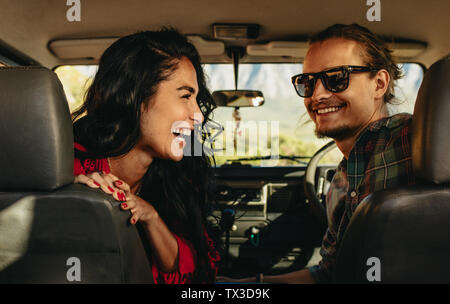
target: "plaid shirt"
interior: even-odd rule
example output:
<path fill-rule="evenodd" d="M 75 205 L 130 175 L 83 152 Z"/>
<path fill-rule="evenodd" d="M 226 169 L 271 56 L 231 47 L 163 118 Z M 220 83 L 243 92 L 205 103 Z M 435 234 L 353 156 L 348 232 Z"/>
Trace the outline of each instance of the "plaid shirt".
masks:
<path fill-rule="evenodd" d="M 316 283 L 330 283 L 338 250 L 343 237 L 354 211 L 362 200 L 375 191 L 415 184 L 412 166 L 410 139 L 411 119 L 411 114 L 402 113 L 393 116 L 384 118 L 372 123 L 361 133 L 349 155 L 348 161 L 344 158 L 339 164 L 326 197 L 328 228 L 325 234 L 320 252 L 322 259 L 318 265 L 308 268 Z"/>

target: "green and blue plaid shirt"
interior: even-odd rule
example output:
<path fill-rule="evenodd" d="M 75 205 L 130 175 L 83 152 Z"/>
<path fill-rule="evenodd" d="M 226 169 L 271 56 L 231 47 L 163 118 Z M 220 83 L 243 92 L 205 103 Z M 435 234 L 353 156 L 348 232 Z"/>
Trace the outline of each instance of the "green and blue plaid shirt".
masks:
<path fill-rule="evenodd" d="M 411 114 L 402 113 L 381 119 L 370 124 L 359 136 L 347 160 L 344 158 L 340 163 L 334 176 L 326 199 L 328 223 L 328 228 L 325 234 L 320 252 L 322 259 L 318 265 L 308 268 L 316 283 L 330 283 L 338 249 L 354 211 L 361 201 L 370 194 L 376 191 L 415 184 L 412 166 L 411 151 Z"/>

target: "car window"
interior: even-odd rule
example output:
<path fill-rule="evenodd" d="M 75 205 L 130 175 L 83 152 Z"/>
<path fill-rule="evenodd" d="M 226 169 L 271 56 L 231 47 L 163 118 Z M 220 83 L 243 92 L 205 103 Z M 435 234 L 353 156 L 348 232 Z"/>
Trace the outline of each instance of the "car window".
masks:
<path fill-rule="evenodd" d="M 242 63 L 239 67 L 239 78 L 238 89 L 261 90 L 265 98 L 265 103 L 259 107 L 240 107 L 239 111 L 240 123 L 236 125 L 236 115 L 233 108 L 219 107 L 213 111 L 213 120 L 222 126 L 224 130 L 220 132 L 218 127 L 214 125 L 207 129 L 215 138 L 213 145 L 217 167 L 244 158 L 255 158 L 263 156 L 271 158 L 267 160 L 241 160 L 240 163 L 256 166 L 303 166 L 312 155 L 331 139 L 317 139 L 314 133 L 314 126 L 305 110 L 303 99 L 296 94 L 291 82 L 291 76 L 302 72 L 302 67 L 301 63 L 254 64 Z M 63 84 L 71 112 L 77 109 L 83 103 L 84 95 L 97 71 L 97 66 L 93 65 L 86 66 L 60 66 L 54 70 Z M 390 114 L 403 112 L 412 113 L 417 93 L 423 77 L 423 69 L 419 64 L 411 63 L 400 64 L 404 75 L 397 83 L 395 90 L 396 99 L 393 104 L 388 106 Z M 220 90 L 235 90 L 233 66 L 229 64 L 205 64 L 204 69 L 207 76 L 207 84 L 211 91 Z M 323 158 L 321 163 L 337 164 L 342 158 L 342 154 L 336 149 Z M 290 157 L 300 157 L 296 160 L 286 159 L 277 159 L 275 155 L 282 155 Z"/>
<path fill-rule="evenodd" d="M 92 81 L 97 71 L 98 67 L 97 65 L 66 65 L 64 66 L 60 66 L 55 69 L 55 72 L 58 76 L 63 86 L 69 106 L 71 113 L 80 107 L 84 100 L 84 96 Z"/>

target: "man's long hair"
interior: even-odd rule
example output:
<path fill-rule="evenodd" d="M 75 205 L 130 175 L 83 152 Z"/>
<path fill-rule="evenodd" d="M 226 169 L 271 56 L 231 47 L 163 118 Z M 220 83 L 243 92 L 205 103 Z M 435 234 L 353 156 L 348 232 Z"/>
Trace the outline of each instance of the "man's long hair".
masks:
<path fill-rule="evenodd" d="M 366 66 L 373 68 L 376 70 L 386 69 L 390 76 L 390 82 L 387 90 L 384 96 L 384 103 L 392 103 L 395 97 L 394 90 L 395 82 L 402 77 L 402 72 L 395 62 L 392 56 L 392 51 L 387 46 L 385 42 L 379 37 L 366 28 L 355 23 L 350 25 L 340 24 L 335 24 L 316 34 L 309 38 L 309 42 L 310 44 L 327 40 L 333 38 L 341 38 L 358 42 L 363 47 L 364 53 L 362 57 Z M 371 76 L 373 77 L 377 72 L 372 72 Z"/>

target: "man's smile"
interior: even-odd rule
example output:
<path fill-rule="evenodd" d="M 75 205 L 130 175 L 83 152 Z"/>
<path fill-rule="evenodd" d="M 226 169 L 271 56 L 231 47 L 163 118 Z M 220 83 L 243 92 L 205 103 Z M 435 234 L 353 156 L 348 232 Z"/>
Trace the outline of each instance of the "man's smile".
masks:
<path fill-rule="evenodd" d="M 315 113 L 316 114 L 320 116 L 340 111 L 343 107 L 344 106 L 331 106 L 333 107 L 328 107 L 319 109 L 314 111 Z"/>

